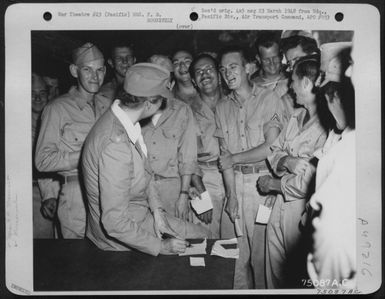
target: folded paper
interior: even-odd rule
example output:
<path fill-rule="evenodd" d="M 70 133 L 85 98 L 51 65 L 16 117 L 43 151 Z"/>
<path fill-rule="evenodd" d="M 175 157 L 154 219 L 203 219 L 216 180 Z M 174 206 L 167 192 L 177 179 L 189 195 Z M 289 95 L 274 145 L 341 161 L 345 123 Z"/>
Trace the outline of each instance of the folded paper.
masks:
<path fill-rule="evenodd" d="M 201 266 L 205 267 L 205 261 L 203 257 L 190 257 L 190 265 L 193 266 Z"/>
<path fill-rule="evenodd" d="M 258 223 L 263 224 L 267 224 L 270 217 L 271 212 L 271 208 L 265 206 L 260 204 L 258 210 L 257 216 L 255 222 Z"/>
<path fill-rule="evenodd" d="M 212 201 L 210 196 L 208 192 L 206 191 L 200 194 L 201 198 L 195 197 L 195 198 L 191 200 L 191 205 L 192 207 L 196 212 L 199 215 L 212 209 L 213 209 Z"/>
<path fill-rule="evenodd" d="M 233 258 L 238 259 L 239 257 L 239 248 L 237 247 L 238 241 L 237 243 L 237 238 L 232 238 L 234 239 L 220 240 L 216 241 L 213 246 L 212 248 L 211 255 L 215 255 L 226 258 Z M 232 247 L 233 247 L 236 246 L 236 248 L 231 248 Z M 230 247 L 230 248 L 226 248 L 226 247 Z"/>

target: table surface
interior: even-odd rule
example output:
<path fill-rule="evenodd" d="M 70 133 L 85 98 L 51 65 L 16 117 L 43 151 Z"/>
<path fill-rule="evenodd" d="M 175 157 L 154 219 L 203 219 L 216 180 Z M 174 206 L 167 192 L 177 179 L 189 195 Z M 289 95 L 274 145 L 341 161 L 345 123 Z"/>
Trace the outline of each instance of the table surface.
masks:
<path fill-rule="evenodd" d="M 35 239 L 34 244 L 34 291 L 84 291 L 139 290 L 199 290 L 232 289 L 235 263 L 235 259 L 227 259 L 207 254 L 193 256 L 204 256 L 206 267 L 191 267 L 189 256 L 170 256 L 160 255 L 155 257 L 136 251 L 119 252 L 115 251 L 102 251 L 87 239 L 81 240 L 55 240 Z M 206 252 L 210 253 L 214 240 L 207 240 Z"/>

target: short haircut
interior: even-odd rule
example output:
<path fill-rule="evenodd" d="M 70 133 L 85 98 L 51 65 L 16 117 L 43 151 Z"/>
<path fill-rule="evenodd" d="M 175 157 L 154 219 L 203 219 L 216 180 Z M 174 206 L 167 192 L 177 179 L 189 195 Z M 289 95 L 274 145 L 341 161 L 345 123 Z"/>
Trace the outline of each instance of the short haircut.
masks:
<path fill-rule="evenodd" d="M 181 52 L 185 52 L 189 54 L 193 57 L 194 57 L 194 55 L 193 51 L 189 50 L 191 49 L 183 48 L 177 48 L 172 51 L 171 59 L 172 61 L 176 53 Z"/>
<path fill-rule="evenodd" d="M 273 31 L 269 31 L 267 32 L 261 32 L 256 41 L 255 44 L 254 44 L 258 55 L 260 55 L 259 51 L 259 47 L 270 48 L 275 45 L 276 43 L 280 49 L 280 37 L 279 37 L 277 32 Z"/>
<path fill-rule="evenodd" d="M 206 53 L 202 53 L 195 57 L 190 65 L 189 69 L 190 77 L 193 78 L 195 77 L 195 66 L 199 60 L 206 58 L 211 60 L 214 63 L 215 69 L 218 73 L 219 66 L 218 61 L 211 55 Z"/>
<path fill-rule="evenodd" d="M 155 103 L 160 100 L 166 99 L 162 96 L 158 95 L 159 96 L 149 97 L 135 96 L 130 94 L 126 92 L 124 88 L 122 86 L 118 89 L 116 98 L 119 99 L 122 105 L 133 109 L 140 107 L 144 102 L 149 101 L 152 103 Z"/>
<path fill-rule="evenodd" d="M 218 61 L 221 62 L 222 59 L 224 55 L 231 53 L 239 53 L 241 57 L 242 61 L 244 65 L 247 63 L 251 62 L 253 59 L 251 58 L 250 51 L 247 49 L 243 47 L 236 45 L 231 45 L 222 49 L 220 52 Z"/>
<path fill-rule="evenodd" d="M 340 82 L 335 82 L 331 81 L 329 82 L 321 88 L 321 92 L 327 95 L 332 99 L 334 98 L 334 94 L 337 93 L 340 99 L 342 107 L 343 108 L 347 124 L 351 128 L 355 129 L 355 97 L 354 88 L 351 82 L 350 78 L 343 76 Z"/>
<path fill-rule="evenodd" d="M 133 57 L 134 55 L 134 47 L 132 43 L 125 41 L 115 41 L 110 47 L 109 54 L 110 52 L 110 57 L 113 58 L 115 49 L 118 48 L 129 48 L 131 50 Z"/>
<path fill-rule="evenodd" d="M 285 53 L 289 50 L 298 47 L 296 46 L 300 46 L 304 52 L 308 55 L 316 53 L 320 55 L 320 51 L 317 44 L 316 40 L 312 38 L 298 35 L 294 35 L 283 39 L 281 40 L 280 47 L 282 49 L 283 53 Z"/>
<path fill-rule="evenodd" d="M 308 55 L 309 56 L 300 57 L 295 63 L 293 68 L 293 72 L 301 79 L 305 77 L 309 78 L 313 82 L 313 86 L 312 93 L 316 95 L 317 111 L 322 127 L 327 131 L 335 126 L 335 121 L 327 105 L 324 94 L 317 85 L 315 87 L 315 83 L 320 75 L 320 57 L 318 54 Z"/>

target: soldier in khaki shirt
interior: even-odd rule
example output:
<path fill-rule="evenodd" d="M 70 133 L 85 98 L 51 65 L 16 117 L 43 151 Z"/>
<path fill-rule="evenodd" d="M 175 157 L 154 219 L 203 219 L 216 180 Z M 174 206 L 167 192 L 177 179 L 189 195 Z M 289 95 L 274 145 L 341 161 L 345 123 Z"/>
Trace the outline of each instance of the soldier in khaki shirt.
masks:
<path fill-rule="evenodd" d="M 199 194 L 207 190 L 212 200 L 213 209 L 198 216 L 198 219 L 207 224 L 214 238 L 220 238 L 220 225 L 225 196 L 224 185 L 222 175 L 218 169 L 218 160 L 220 152 L 218 139 L 215 135 L 216 130 L 215 115 L 215 108 L 221 100 L 222 95 L 219 82 L 220 78 L 217 61 L 210 54 L 199 54 L 193 61 L 190 67 L 190 75 L 199 92 L 200 96 L 191 105 L 197 124 L 198 134 L 198 170 L 192 175 L 192 181 Z"/>
<path fill-rule="evenodd" d="M 113 101 L 118 90 L 122 86 L 125 76 L 125 74 L 130 66 L 131 66 L 137 61 L 134 55 L 133 46 L 125 42 L 116 43 L 112 46 L 111 51 L 111 57 L 107 61 L 109 65 L 113 71 L 113 77 L 110 82 L 105 83 L 100 89 L 99 93 L 103 95 Z"/>
<path fill-rule="evenodd" d="M 284 115 L 283 115 L 285 122 L 287 122 L 294 110 L 294 99 L 288 94 L 289 88 L 288 84 L 288 79 L 282 68 L 282 60 L 283 56 L 279 46 L 280 41 L 273 33 L 269 32 L 267 33 L 262 33 L 260 37 L 256 40 L 255 46 L 257 51 L 256 58 L 261 66 L 258 76 L 252 79 L 252 80 L 256 85 L 276 92 L 281 99 L 284 111 Z"/>
<path fill-rule="evenodd" d="M 134 249 L 153 255 L 164 254 L 176 254 L 184 252 L 188 243 L 184 238 L 204 238 L 210 237 L 210 233 L 204 227 L 180 220 L 165 213 L 159 200 L 159 194 L 157 189 L 158 181 L 154 181 L 154 176 L 148 161 L 149 154 L 141 132 L 140 120 L 150 117 L 160 108 L 162 103 L 166 98 L 170 98 L 170 92 L 166 87 L 169 77 L 168 71 L 152 63 L 138 63 L 127 71 L 123 88 L 109 110 L 98 120 L 86 139 L 82 159 L 83 172 L 89 207 L 88 216 L 87 237 L 101 249 L 123 251 Z M 175 237 L 162 240 L 161 235 L 167 233 Z"/>
<path fill-rule="evenodd" d="M 54 218 L 56 207 L 56 203 L 59 192 L 59 184 L 57 180 L 53 180 L 53 175 L 49 173 L 42 173 L 38 171 L 33 166 L 33 234 L 34 238 L 54 238 L 54 226 L 52 220 Z M 40 115 L 45 106 L 48 102 L 49 94 L 47 86 L 42 77 L 35 73 L 32 73 L 32 101 L 31 105 L 32 109 L 32 113 L 31 117 L 32 123 L 32 147 L 34 152 L 36 141 L 40 126 Z"/>
<path fill-rule="evenodd" d="M 73 51 L 73 62 L 70 66 L 71 75 L 77 79 L 77 86 L 71 87 L 68 93 L 58 97 L 47 105 L 42 114 L 42 120 L 40 132 L 37 143 L 35 161 L 38 170 L 44 172 L 58 172 L 62 177 L 62 183 L 58 206 L 58 215 L 62 233 L 64 238 L 83 238 L 85 233 L 86 215 L 80 182 L 78 174 L 79 159 L 84 140 L 97 119 L 110 105 L 110 100 L 97 94 L 104 80 L 105 70 L 103 54 L 92 43 L 87 43 Z"/>
<path fill-rule="evenodd" d="M 165 210 L 170 214 L 185 220 L 192 218 L 189 202 L 188 192 L 191 180 L 191 176 L 196 169 L 197 163 L 196 126 L 191 108 L 186 104 L 181 101 L 174 98 L 168 98 L 163 110 L 159 110 L 150 120 L 143 124 L 143 136 L 149 152 L 149 161 L 155 175 L 155 179 L 158 183 L 162 204 Z"/>
<path fill-rule="evenodd" d="M 216 110 L 217 135 L 221 145 L 221 153 L 219 164 L 224 176 L 227 198 L 226 211 L 229 215 L 232 223 L 230 227 L 227 214 L 222 215 L 222 237 L 232 237 L 234 233 L 234 222 L 238 222 L 241 231 L 237 231 L 240 255 L 236 262 L 234 288 L 265 288 L 264 270 L 265 266 L 265 225 L 255 223 L 259 204 L 264 204 L 266 197 L 259 194 L 255 187 L 255 182 L 258 177 L 269 172 L 265 160 L 270 151 L 269 147 L 278 136 L 282 126 L 282 108 L 279 97 L 274 93 L 266 89 L 255 86 L 248 79 L 249 68 L 243 50 L 239 48 L 229 48 L 222 53 L 220 63 L 220 71 L 226 83 L 232 92 L 217 105 Z M 254 283 L 252 279 L 251 270 L 254 270 Z"/>
<path fill-rule="evenodd" d="M 322 98 L 318 98 L 314 91 L 314 85 L 319 73 L 319 57 L 301 57 L 295 64 L 292 76 L 292 87 L 297 97 L 296 101 L 301 107 L 296 110 L 278 138 L 271 147 L 273 153 L 267 158 L 276 177 L 268 176 L 260 177 L 257 184 L 259 188 L 264 194 L 272 192 L 278 193 L 267 228 L 266 239 L 266 253 L 267 257 L 266 272 L 268 288 L 284 288 L 303 287 L 303 278 L 306 274 L 306 248 L 302 232 L 299 228 L 301 216 L 305 209 L 306 201 L 314 191 L 312 181 L 315 175 L 315 167 L 310 163 L 314 158 L 314 152 L 322 148 L 326 139 L 326 132 L 320 121 L 318 114 L 321 108 Z"/>
<path fill-rule="evenodd" d="M 179 50 L 173 55 L 172 59 L 173 71 L 175 80 L 175 84 L 173 90 L 174 97 L 182 101 L 191 106 L 192 102 L 193 104 L 199 96 L 198 92 L 193 85 L 191 77 L 189 72 L 189 68 L 193 60 L 193 56 L 188 51 L 184 50 Z"/>

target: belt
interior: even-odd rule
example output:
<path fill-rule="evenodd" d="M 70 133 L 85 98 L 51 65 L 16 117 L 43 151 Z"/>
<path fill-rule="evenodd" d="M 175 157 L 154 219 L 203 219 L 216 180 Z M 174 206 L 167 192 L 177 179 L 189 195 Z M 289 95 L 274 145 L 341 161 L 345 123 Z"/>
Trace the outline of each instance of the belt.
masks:
<path fill-rule="evenodd" d="M 198 161 L 198 165 L 209 167 L 213 167 L 218 168 L 218 162 L 217 160 L 213 160 L 215 161 L 205 162 Z"/>
<path fill-rule="evenodd" d="M 247 174 L 258 173 L 269 169 L 260 165 L 236 165 L 233 167 L 234 171 L 238 171 L 242 173 L 243 174 Z"/>
<path fill-rule="evenodd" d="M 70 182 L 79 181 L 79 179 L 78 174 L 72 174 L 74 175 L 70 175 L 64 176 L 65 175 L 60 175 L 60 182 L 62 185 L 66 184 Z"/>
<path fill-rule="evenodd" d="M 153 174 L 155 175 L 153 176 L 155 181 L 167 179 L 172 179 L 169 177 L 165 177 L 157 174 Z"/>

